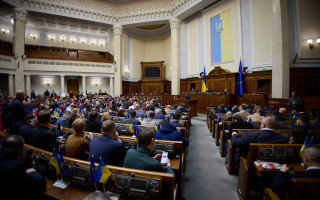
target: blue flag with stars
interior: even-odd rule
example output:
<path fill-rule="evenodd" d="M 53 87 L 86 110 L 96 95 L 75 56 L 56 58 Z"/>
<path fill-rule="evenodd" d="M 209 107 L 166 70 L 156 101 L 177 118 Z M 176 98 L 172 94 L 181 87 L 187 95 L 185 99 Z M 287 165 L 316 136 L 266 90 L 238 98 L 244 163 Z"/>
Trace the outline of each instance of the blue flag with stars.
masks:
<path fill-rule="evenodd" d="M 244 93 L 243 82 L 242 66 L 241 60 L 240 59 L 239 68 L 238 75 L 236 85 L 236 93 L 240 96 Z"/>

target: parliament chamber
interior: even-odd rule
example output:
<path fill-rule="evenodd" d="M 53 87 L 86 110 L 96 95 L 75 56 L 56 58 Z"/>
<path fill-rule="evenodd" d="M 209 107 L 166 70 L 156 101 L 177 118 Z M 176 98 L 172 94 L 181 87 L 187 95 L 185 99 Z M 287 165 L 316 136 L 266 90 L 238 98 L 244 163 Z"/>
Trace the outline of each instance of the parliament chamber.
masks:
<path fill-rule="evenodd" d="M 102 0 L 0 0 L 0 198 L 17 199 L 182 199 L 233 199 L 237 200 L 318 199 L 320 194 L 320 53 L 319 0 Z"/>

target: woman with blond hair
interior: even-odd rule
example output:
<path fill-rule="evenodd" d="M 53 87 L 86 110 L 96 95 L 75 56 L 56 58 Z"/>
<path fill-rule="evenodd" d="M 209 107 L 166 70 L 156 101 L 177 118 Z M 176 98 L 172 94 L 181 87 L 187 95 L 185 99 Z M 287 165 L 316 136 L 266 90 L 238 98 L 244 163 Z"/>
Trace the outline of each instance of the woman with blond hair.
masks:
<path fill-rule="evenodd" d="M 89 151 L 89 141 L 86 139 L 90 139 L 93 137 L 91 133 L 84 133 L 86 126 L 85 120 L 81 119 L 77 119 L 72 123 L 72 127 L 75 131 L 75 133 L 70 136 L 67 140 L 66 145 L 66 156 L 69 157 L 79 159 L 87 160 L 87 154 Z"/>
<path fill-rule="evenodd" d="M 172 112 L 172 108 L 171 105 L 167 105 L 165 110 L 166 114 L 170 114 Z"/>
<path fill-rule="evenodd" d="M 108 112 L 104 112 L 106 113 L 103 113 L 101 117 L 101 121 L 103 122 L 107 120 L 111 120 L 111 117 Z"/>

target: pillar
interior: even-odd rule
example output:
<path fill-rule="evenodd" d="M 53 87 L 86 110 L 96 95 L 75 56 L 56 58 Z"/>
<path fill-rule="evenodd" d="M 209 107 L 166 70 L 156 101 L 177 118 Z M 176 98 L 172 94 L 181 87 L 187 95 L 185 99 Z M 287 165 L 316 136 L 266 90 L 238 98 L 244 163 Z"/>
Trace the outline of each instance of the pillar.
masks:
<path fill-rule="evenodd" d="M 289 30 L 288 7 L 288 0 L 281 1 L 277 0 L 272 0 L 272 22 L 271 20 L 272 28 L 272 98 L 282 98 L 289 99 L 289 92 L 290 60 L 289 54 L 290 50 L 289 37 Z"/>
<path fill-rule="evenodd" d="M 65 90 L 65 76 L 64 75 L 60 75 L 61 80 L 60 83 L 61 83 L 60 96 L 64 93 L 65 93 L 64 88 Z"/>
<path fill-rule="evenodd" d="M 86 76 L 82 76 L 82 91 L 83 95 L 86 95 Z"/>
<path fill-rule="evenodd" d="M 31 92 L 31 82 L 30 75 L 26 75 L 26 95 L 24 96 L 30 96 Z"/>
<path fill-rule="evenodd" d="M 109 93 L 110 95 L 114 95 L 114 77 L 110 77 L 109 79 L 110 83 L 110 89 Z"/>
<path fill-rule="evenodd" d="M 11 97 L 15 97 L 14 92 L 14 85 L 13 78 L 13 74 L 9 74 L 8 76 L 8 80 L 9 92 L 9 96 Z"/>
<path fill-rule="evenodd" d="M 169 20 L 171 29 L 171 68 L 172 66 L 171 75 L 171 95 L 179 95 L 180 93 L 180 26 L 181 20 L 177 18 L 173 18 Z"/>
<path fill-rule="evenodd" d="M 27 13 L 27 11 L 21 8 L 14 8 L 14 13 L 13 17 L 14 21 L 13 28 L 13 52 L 15 55 L 16 66 L 15 79 L 15 89 L 16 91 L 20 90 L 25 91 L 24 69 L 24 63 L 22 59 L 22 57 L 25 53 L 25 28 Z"/>
<path fill-rule="evenodd" d="M 122 92 L 122 62 L 121 64 L 122 57 L 122 53 L 121 55 L 122 49 L 122 39 L 123 27 L 120 25 L 114 25 L 113 27 L 114 45 L 114 55 L 115 67 L 114 88 L 114 95 L 115 95 L 119 96 Z"/>

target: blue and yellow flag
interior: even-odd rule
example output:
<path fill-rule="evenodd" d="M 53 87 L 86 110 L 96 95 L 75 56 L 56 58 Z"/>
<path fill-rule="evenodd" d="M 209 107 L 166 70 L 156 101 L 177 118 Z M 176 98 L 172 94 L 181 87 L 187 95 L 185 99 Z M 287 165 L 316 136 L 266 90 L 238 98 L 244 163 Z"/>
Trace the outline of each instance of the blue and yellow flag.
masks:
<path fill-rule="evenodd" d="M 155 130 L 158 130 L 158 126 L 156 122 L 155 123 Z"/>
<path fill-rule="evenodd" d="M 253 122 L 251 116 L 248 120 L 248 122 L 252 124 L 253 126 Z"/>
<path fill-rule="evenodd" d="M 53 154 L 51 158 L 50 163 L 50 164 L 55 167 L 56 171 L 56 172 L 59 176 L 61 172 L 60 161 L 57 153 L 54 149 Z"/>
<path fill-rule="evenodd" d="M 133 121 L 129 128 L 129 131 L 132 133 L 134 133 L 133 125 L 134 127 L 133 123 Z"/>
<path fill-rule="evenodd" d="M 203 76 L 202 87 L 201 92 L 206 92 L 206 77 L 205 79 L 206 74 L 205 69 L 205 65 L 204 67 L 203 75 L 202 78 Z"/>
<path fill-rule="evenodd" d="M 219 113 L 216 119 L 218 121 L 219 121 L 221 116 L 220 117 L 220 113 Z"/>
<path fill-rule="evenodd" d="M 100 161 L 100 162 L 95 173 L 95 182 L 102 183 L 106 183 L 111 174 L 110 170 L 109 170 L 101 158 Z"/>
<path fill-rule="evenodd" d="M 304 143 L 301 148 L 299 154 L 302 159 L 303 152 L 307 145 L 307 139 L 309 138 L 306 138 L 306 141 L 305 139 Z"/>
<path fill-rule="evenodd" d="M 102 124 L 101 118 L 99 116 L 97 122 L 98 124 Z"/>
<path fill-rule="evenodd" d="M 62 172 L 63 176 L 68 176 L 68 171 L 64 163 L 64 160 L 62 151 L 61 151 L 59 147 L 60 162 L 60 165 L 62 169 Z"/>

